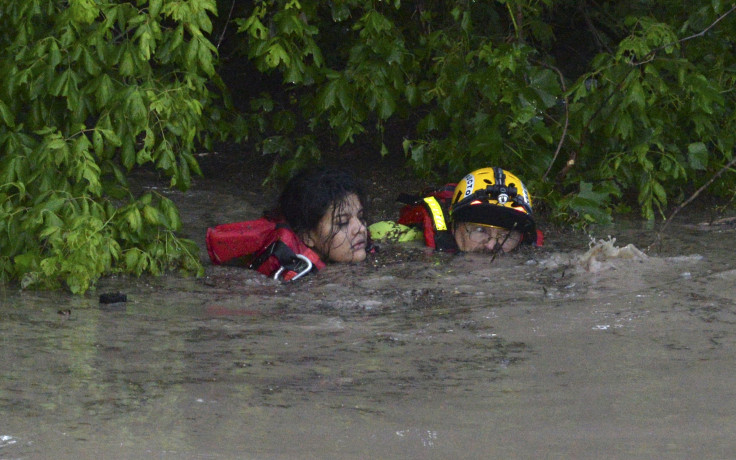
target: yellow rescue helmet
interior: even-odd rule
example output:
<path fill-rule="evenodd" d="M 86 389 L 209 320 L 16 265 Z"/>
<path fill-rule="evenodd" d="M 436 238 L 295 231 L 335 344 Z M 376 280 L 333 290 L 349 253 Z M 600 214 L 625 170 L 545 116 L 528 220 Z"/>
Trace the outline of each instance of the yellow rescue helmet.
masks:
<path fill-rule="evenodd" d="M 449 210 L 452 222 L 468 222 L 484 225 L 494 226 L 518 231 L 524 235 L 523 242 L 532 243 L 537 240 L 536 224 L 532 216 L 532 203 L 527 189 L 517 176 L 499 167 L 488 167 L 473 171 L 465 176 L 456 186 Z"/>

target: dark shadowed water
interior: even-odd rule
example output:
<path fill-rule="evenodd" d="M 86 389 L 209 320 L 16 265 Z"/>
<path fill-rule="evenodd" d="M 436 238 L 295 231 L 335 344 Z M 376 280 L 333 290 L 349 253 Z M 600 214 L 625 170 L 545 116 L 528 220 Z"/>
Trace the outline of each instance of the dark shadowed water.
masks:
<path fill-rule="evenodd" d="M 0 286 L 0 459 L 82 458 L 285 459 L 614 458 L 733 458 L 736 447 L 736 231 L 729 225 L 699 226 L 707 218 L 690 214 L 671 224 L 662 243 L 644 254 L 655 234 L 637 223 L 620 223 L 593 236 L 600 242 L 573 232 L 549 235 L 545 247 L 496 258 L 429 254 L 419 245 L 387 246 L 360 266 L 333 265 L 316 275 L 285 286 L 239 267 L 208 267 L 206 278 L 102 279 L 97 291 L 80 298 L 58 293 L 21 292 Z M 202 244 L 206 226 L 257 217 L 263 204 L 254 197 L 194 188 L 190 193 L 171 195 L 182 207 L 188 232 Z M 129 302 L 100 305 L 98 295 L 109 292 L 125 292 Z"/>

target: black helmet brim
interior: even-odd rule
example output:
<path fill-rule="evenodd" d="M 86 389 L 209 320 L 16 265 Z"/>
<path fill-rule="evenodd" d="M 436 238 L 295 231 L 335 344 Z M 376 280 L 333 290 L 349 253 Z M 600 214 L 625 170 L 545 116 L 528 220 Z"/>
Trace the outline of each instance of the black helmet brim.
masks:
<path fill-rule="evenodd" d="M 474 204 L 467 204 L 460 206 L 456 206 L 452 213 L 452 219 L 454 223 L 463 222 L 475 223 L 483 225 L 490 225 L 507 229 L 512 229 L 523 234 L 523 242 L 528 243 L 532 243 L 536 241 L 536 224 L 532 217 L 526 213 L 512 208 L 495 205 L 488 203 L 478 203 Z"/>

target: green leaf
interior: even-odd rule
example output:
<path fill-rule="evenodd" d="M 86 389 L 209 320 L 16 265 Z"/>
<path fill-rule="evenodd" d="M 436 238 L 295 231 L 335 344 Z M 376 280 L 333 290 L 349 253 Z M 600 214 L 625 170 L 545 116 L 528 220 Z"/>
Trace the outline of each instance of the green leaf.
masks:
<path fill-rule="evenodd" d="M 161 206 L 164 216 L 165 221 L 170 229 L 177 231 L 181 228 L 181 222 L 178 211 L 175 205 L 168 199 L 163 198 L 161 202 Z"/>
<path fill-rule="evenodd" d="M 424 165 L 424 155 L 425 145 L 412 145 L 410 149 L 411 153 L 411 158 L 413 162 L 420 165 Z"/>
<path fill-rule="evenodd" d="M 579 184 L 580 191 L 570 201 L 569 207 L 577 212 L 588 222 L 601 222 L 603 223 L 610 222 L 611 218 L 606 206 L 608 195 L 594 191 L 592 184 L 582 181 Z"/>
<path fill-rule="evenodd" d="M 696 170 L 705 170 L 708 162 L 708 150 L 705 144 L 701 142 L 696 142 L 688 145 L 688 161 L 691 167 Z"/>
<path fill-rule="evenodd" d="M 111 79 L 107 74 L 102 74 L 96 82 L 97 84 L 95 94 L 96 102 L 99 107 L 104 107 L 108 105 L 111 101 L 114 93 L 114 87 L 113 83 Z"/>
<path fill-rule="evenodd" d="M 88 49 L 84 48 L 82 52 L 82 59 L 85 71 L 90 75 L 96 76 L 100 73 L 101 69 L 100 65 L 96 61 Z"/>
<path fill-rule="evenodd" d="M 105 129 L 99 128 L 95 131 L 99 131 L 112 146 L 119 147 L 122 145 L 122 141 L 118 136 L 116 132 L 111 129 Z"/>
<path fill-rule="evenodd" d="M 127 270 L 132 271 L 137 271 L 137 267 L 139 262 L 140 256 L 140 251 L 137 249 L 132 249 L 125 252 L 125 262 Z"/>
<path fill-rule="evenodd" d="M 60 232 L 60 228 L 57 226 L 48 226 L 43 229 L 39 234 L 40 239 L 45 239 L 52 235 L 57 234 Z"/>
<path fill-rule="evenodd" d="M 278 67 L 282 62 L 285 66 L 289 66 L 291 59 L 282 46 L 278 43 L 273 43 L 268 49 L 265 59 L 265 61 L 269 67 L 273 68 Z"/>
<path fill-rule="evenodd" d="M 625 140 L 630 139 L 633 133 L 633 123 L 631 117 L 627 113 L 623 112 L 623 113 L 618 114 L 617 118 L 615 122 L 615 134 L 621 138 Z"/>
<path fill-rule="evenodd" d="M 409 84 L 411 85 L 406 85 L 405 90 L 405 96 L 407 100 L 408 103 L 412 106 L 416 105 L 418 101 L 418 94 L 417 87 L 414 85 Z"/>
<path fill-rule="evenodd" d="M 198 40 L 202 41 L 198 48 L 198 62 L 200 66 L 205 73 L 210 76 L 214 75 L 215 69 L 213 63 L 213 57 L 210 51 L 207 46 L 209 43 L 206 39 L 198 37 Z"/>
<path fill-rule="evenodd" d="M 659 181 L 653 180 L 652 183 L 652 190 L 653 194 L 657 199 L 661 205 L 666 205 L 667 201 L 667 193 Z"/>
<path fill-rule="evenodd" d="M 126 215 L 126 219 L 131 230 L 136 233 L 140 232 L 142 229 L 142 218 L 140 212 L 137 208 L 131 208 Z"/>
<path fill-rule="evenodd" d="M 86 24 L 91 24 L 99 14 L 99 9 L 93 0 L 69 0 L 71 15 L 72 19 L 76 22 Z"/>
<path fill-rule="evenodd" d="M 628 86 L 627 91 L 627 100 L 631 103 L 635 105 L 639 109 L 644 109 L 646 105 L 646 102 L 643 89 L 640 83 L 637 81 Z"/>
<path fill-rule="evenodd" d="M 561 93 L 561 91 L 557 77 L 551 70 L 545 69 L 533 71 L 529 84 L 533 89 L 546 109 L 552 107 L 557 103 Z"/>
<path fill-rule="evenodd" d="M 141 92 L 137 90 L 133 90 L 128 97 L 126 104 L 126 111 L 128 115 L 136 125 L 142 125 L 147 119 L 148 114 Z"/>
<path fill-rule="evenodd" d="M 152 50 L 155 50 L 156 42 L 151 33 L 150 28 L 146 25 L 142 25 L 138 30 L 141 34 L 136 34 L 138 38 L 139 42 L 139 51 L 141 58 L 146 61 L 150 59 Z"/>
<path fill-rule="evenodd" d="M 253 13 L 248 19 L 241 23 L 238 30 L 247 32 L 253 38 L 259 40 L 266 40 L 268 36 L 268 30 L 260 20 L 257 16 L 262 10 L 255 8 Z"/>
<path fill-rule="evenodd" d="M 95 153 L 99 156 L 103 155 L 104 149 L 104 142 L 103 137 L 99 129 L 95 129 L 92 134 L 92 142 Z"/>
<path fill-rule="evenodd" d="M 158 210 L 152 206 L 146 205 L 143 209 L 143 215 L 146 221 L 151 224 L 156 225 L 161 224 L 161 218 Z"/>
<path fill-rule="evenodd" d="M 6 104 L 0 99 L 0 118 L 7 127 L 14 128 L 15 126 L 15 119 L 14 115 Z"/>
<path fill-rule="evenodd" d="M 121 155 L 121 159 L 123 166 L 130 171 L 135 164 L 136 154 L 134 146 L 132 142 L 126 142 L 122 147 Z"/>
<path fill-rule="evenodd" d="M 134 76 L 136 69 L 134 57 L 130 50 L 126 48 L 123 52 L 121 60 L 119 66 L 119 71 L 122 76 Z"/>
<path fill-rule="evenodd" d="M 67 96 L 69 92 L 69 83 L 70 75 L 73 71 L 71 69 L 67 69 L 56 76 L 53 80 L 49 88 L 50 95 L 59 96 Z"/>
<path fill-rule="evenodd" d="M 149 15 L 153 17 L 155 17 L 159 15 L 161 11 L 163 3 L 163 0 L 149 0 Z"/>

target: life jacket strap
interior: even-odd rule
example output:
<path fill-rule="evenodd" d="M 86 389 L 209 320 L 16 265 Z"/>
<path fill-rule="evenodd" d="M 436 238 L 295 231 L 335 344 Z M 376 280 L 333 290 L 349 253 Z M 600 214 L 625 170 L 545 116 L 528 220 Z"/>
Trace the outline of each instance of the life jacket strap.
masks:
<path fill-rule="evenodd" d="M 398 222 L 400 224 L 419 227 L 424 233 L 425 244 L 429 247 L 439 251 L 456 252 L 457 248 L 449 223 L 449 216 L 447 212 L 447 206 L 451 199 L 456 184 L 447 184 L 441 188 L 428 189 L 422 197 L 403 194 L 399 196 L 398 200 L 407 204 L 400 211 Z"/>
<path fill-rule="evenodd" d="M 423 201 L 430 210 L 430 214 L 433 220 L 434 227 L 436 231 L 445 231 L 448 229 L 446 224 L 445 213 L 441 205 L 438 201 L 434 196 L 424 197 Z"/>
<path fill-rule="evenodd" d="M 287 281 L 292 281 L 296 280 L 300 278 L 311 271 L 314 265 L 308 257 L 304 255 L 300 254 L 295 254 L 296 258 L 300 259 L 303 263 L 303 267 L 296 267 L 289 269 L 287 273 L 285 274 L 283 273 L 287 270 L 285 266 L 281 266 L 273 275 L 273 279 L 278 280 L 283 276 L 286 282 L 286 274 L 290 272 L 296 273 Z"/>
<path fill-rule="evenodd" d="M 280 240 L 275 240 L 252 261 L 248 268 L 258 270 L 263 266 L 269 258 L 274 257 L 278 260 L 279 268 L 272 274 L 273 278 L 278 280 L 289 281 L 297 279 L 310 272 L 315 267 L 310 258 L 302 254 L 296 254 L 287 244 Z"/>

